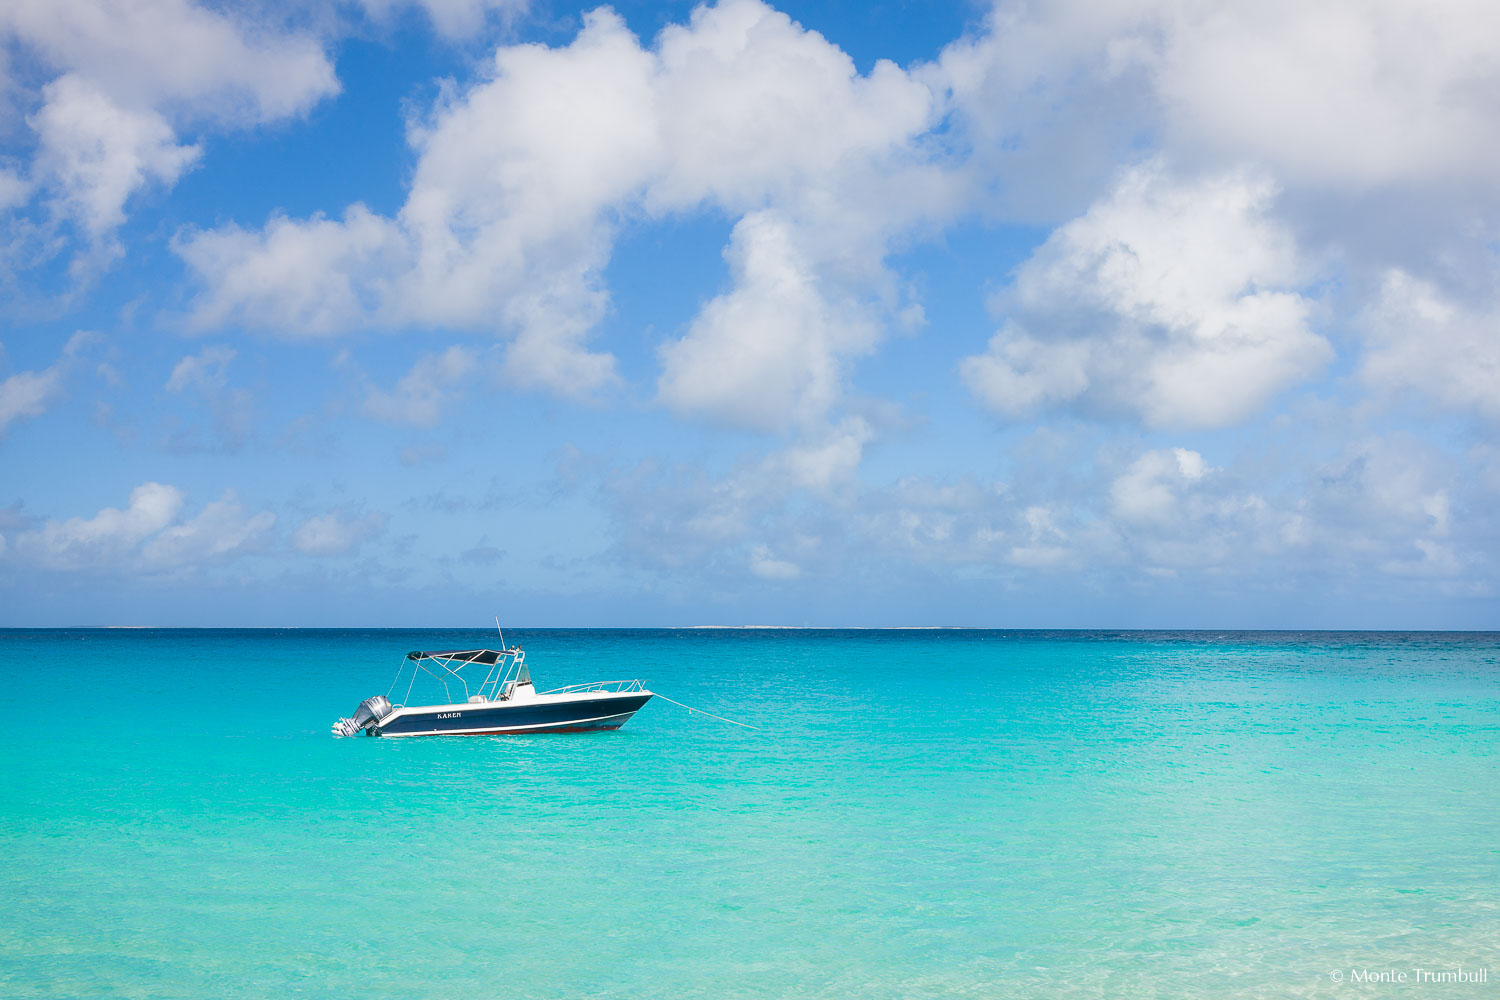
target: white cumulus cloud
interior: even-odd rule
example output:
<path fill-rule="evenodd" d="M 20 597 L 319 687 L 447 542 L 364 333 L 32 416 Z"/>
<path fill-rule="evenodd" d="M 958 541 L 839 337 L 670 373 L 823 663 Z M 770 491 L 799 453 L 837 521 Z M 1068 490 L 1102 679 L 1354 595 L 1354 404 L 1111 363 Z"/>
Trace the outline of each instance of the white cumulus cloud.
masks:
<path fill-rule="evenodd" d="M 1252 416 L 1274 393 L 1314 374 L 1333 357 L 1330 345 L 1309 327 L 1313 303 L 1300 291 L 1311 277 L 1300 263 L 1292 237 L 1266 213 L 1275 187 L 1253 174 L 1238 172 L 1193 181 L 1178 181 L 1155 164 L 1128 172 L 1111 193 L 1078 218 L 1058 228 L 1019 270 L 1013 286 L 997 303 L 1007 318 L 984 354 L 963 360 L 963 379 L 983 403 L 1014 419 L 1049 408 L 1070 407 L 1097 413 L 1134 415 L 1149 426 L 1215 427 Z"/>
<path fill-rule="evenodd" d="M 1368 186 L 1402 180 L 1496 179 L 1483 165 L 1500 157 L 1500 105 L 1492 96 L 1500 78 L 1500 12 L 1490 3 L 1459 0 L 1414 4 L 1400 0 L 1325 0 L 1319 3 L 1273 0 L 1254 4 L 1154 5 L 1152 20 L 1161 30 L 1159 46 L 1145 55 L 1169 121 L 1181 141 L 1274 164 L 1283 172 L 1325 184 Z"/>
<path fill-rule="evenodd" d="M 199 147 L 178 145 L 173 129 L 162 115 L 151 109 L 137 110 L 118 107 L 102 88 L 71 72 L 47 84 L 43 91 L 44 105 L 29 120 L 41 143 L 34 166 L 59 190 L 61 203 L 94 238 L 120 227 L 125 218 L 125 203 L 131 194 L 153 180 L 169 187 L 200 155 Z"/>
<path fill-rule="evenodd" d="M 1443 291 L 1437 285 L 1395 268 L 1386 275 L 1379 293 L 1360 319 L 1367 341 L 1359 372 L 1364 382 L 1387 394 L 1413 389 L 1441 407 L 1476 411 L 1492 419 L 1500 418 L 1500 302 L 1492 300 L 1471 304 Z"/>
<path fill-rule="evenodd" d="M 159 532 L 144 545 L 141 552 L 146 566 L 157 567 L 191 566 L 218 559 L 249 549 L 268 532 L 275 522 L 275 515 L 266 510 L 249 515 L 232 491 L 227 491 L 220 500 L 209 503 L 192 519 L 169 526 Z"/>
<path fill-rule="evenodd" d="M 1288 183 L 1304 183 L 1336 194 L 1390 184 L 1496 183 L 1488 164 L 1500 156 L 1500 105 L 1491 97 L 1500 75 L 1500 16 L 1492 3 L 1448 0 L 1419 5 L 1403 0 L 1349 0 L 1179 3 L 1174 0 L 1061 0 L 1049 3 L 997 0 L 982 31 L 947 46 L 937 73 L 951 89 L 958 126 L 973 139 L 977 152 L 1019 183 L 1006 201 L 1023 214 L 1029 201 L 1062 206 L 1095 183 L 1147 133 L 1175 158 L 1260 163 Z"/>
<path fill-rule="evenodd" d="M 682 344 L 669 345 L 663 399 L 675 408 L 759 427 L 797 424 L 835 400 L 845 359 L 868 349 L 877 335 L 869 316 L 905 306 L 882 262 L 894 236 L 954 210 L 951 183 L 917 139 L 941 117 L 932 87 L 885 61 L 863 76 L 839 48 L 756 0 L 729 0 L 695 10 L 688 24 L 668 26 L 649 49 L 606 7 L 590 12 L 576 38 L 566 46 L 515 45 L 499 48 L 486 75 L 468 89 L 451 92 L 408 132 L 418 159 L 406 202 L 393 218 L 353 205 L 340 218 L 272 219 L 260 230 L 232 227 L 182 234 L 174 246 L 202 283 L 191 317 L 200 328 L 237 324 L 311 336 L 360 328 L 417 326 L 488 330 L 511 337 L 507 362 L 515 379 L 573 395 L 585 395 L 617 381 L 614 357 L 587 345 L 610 302 L 602 277 L 620 220 L 715 207 L 741 220 L 727 254 L 737 287 L 707 307 Z M 775 327 L 785 318 L 811 339 L 810 345 Z"/>
<path fill-rule="evenodd" d="M 662 399 L 675 410 L 709 415 L 733 424 L 766 430 L 782 430 L 815 422 L 835 404 L 841 390 L 843 358 L 872 349 L 879 329 L 855 307 L 829 302 L 815 273 L 794 243 L 795 234 L 785 221 L 766 211 L 749 214 L 737 224 L 727 253 L 734 281 L 734 289 L 706 304 L 684 337 L 662 347 L 663 372 L 657 385 Z"/>
<path fill-rule="evenodd" d="M 130 575 L 189 570 L 251 550 L 273 525 L 276 517 L 268 511 L 249 514 L 231 492 L 205 506 L 193 519 L 179 519 L 186 499 L 182 491 L 173 486 L 148 481 L 132 491 L 126 508 L 105 507 L 92 516 L 47 521 L 12 536 L 12 559 L 44 569 L 58 571 L 103 571 Z"/>
<path fill-rule="evenodd" d="M 1177 448 L 1170 451 L 1153 451 L 1143 454 L 1112 482 L 1110 493 L 1111 505 L 1115 515 L 1128 522 L 1168 522 L 1177 514 L 1181 492 L 1199 482 L 1209 471 L 1200 453 L 1187 449 Z"/>
<path fill-rule="evenodd" d="M 28 100 L 38 105 L 28 121 L 38 140 L 23 193 L 11 193 L 12 208 L 40 192 L 61 216 L 72 218 L 93 244 L 110 247 L 112 232 L 123 223 L 130 197 L 152 183 L 169 188 L 200 155 L 198 143 L 180 141 L 181 132 L 250 126 L 299 114 L 339 87 L 319 39 L 307 34 L 251 24 L 245 17 L 187 0 L 14 0 L 0 7 L 0 39 L 21 53 L 45 80 Z M 28 82 L 0 79 L 25 92 Z"/>

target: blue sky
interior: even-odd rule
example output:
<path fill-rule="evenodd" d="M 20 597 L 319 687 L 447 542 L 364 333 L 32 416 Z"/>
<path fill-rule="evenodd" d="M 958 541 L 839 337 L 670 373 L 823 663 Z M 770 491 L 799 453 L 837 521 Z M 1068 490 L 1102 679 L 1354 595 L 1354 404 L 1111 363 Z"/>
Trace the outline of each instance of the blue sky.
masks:
<path fill-rule="evenodd" d="M 620 4 L 612 8 L 495 0 L 214 5 L 178 0 L 22 0 L 0 13 L 0 345 L 0 625 L 480 625 L 812 624 L 1133 627 L 1499 627 L 1500 217 L 1499 159 L 1500 17 L 1486 5 L 1354 2 L 1180 5 L 1172 2 Z"/>

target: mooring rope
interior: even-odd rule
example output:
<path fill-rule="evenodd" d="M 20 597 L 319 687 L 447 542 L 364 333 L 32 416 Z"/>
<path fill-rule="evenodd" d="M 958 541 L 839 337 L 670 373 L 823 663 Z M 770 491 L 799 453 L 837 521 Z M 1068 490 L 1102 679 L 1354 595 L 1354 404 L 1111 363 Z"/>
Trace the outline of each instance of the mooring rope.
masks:
<path fill-rule="evenodd" d="M 656 692 L 655 696 L 665 701 L 686 709 L 690 712 L 704 715 L 711 718 L 755 731 L 762 731 L 757 727 L 751 726 L 747 724 L 708 713 L 676 701 Z"/>

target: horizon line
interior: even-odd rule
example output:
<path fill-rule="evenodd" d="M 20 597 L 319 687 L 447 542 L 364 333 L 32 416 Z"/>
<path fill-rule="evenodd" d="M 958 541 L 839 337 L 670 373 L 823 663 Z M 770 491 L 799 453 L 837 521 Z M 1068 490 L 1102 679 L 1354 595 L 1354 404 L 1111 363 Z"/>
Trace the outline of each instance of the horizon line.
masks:
<path fill-rule="evenodd" d="M 795 625 L 761 624 L 728 625 L 718 624 L 652 624 L 648 625 L 508 625 L 504 627 L 519 630 L 639 631 L 660 630 L 707 631 L 969 631 L 1134 632 L 1252 632 L 1500 633 L 1500 628 L 1379 627 L 1209 626 L 1005 625 Z M 0 625 L 0 631 L 47 630 L 156 630 L 295 630 L 426 631 L 489 631 L 482 626 L 448 625 L 123 625 L 68 624 L 64 625 Z"/>

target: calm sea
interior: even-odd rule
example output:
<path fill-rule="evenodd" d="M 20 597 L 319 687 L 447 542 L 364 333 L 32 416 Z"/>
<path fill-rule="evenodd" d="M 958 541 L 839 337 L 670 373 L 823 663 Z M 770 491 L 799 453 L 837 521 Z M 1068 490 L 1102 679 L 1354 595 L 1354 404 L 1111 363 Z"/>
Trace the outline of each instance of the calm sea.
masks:
<path fill-rule="evenodd" d="M 754 733 L 655 700 L 619 733 L 498 738 L 332 739 L 329 723 L 388 686 L 406 650 L 491 644 L 483 631 L 54 630 L 0 632 L 5 729 L 0 762 L 0 995 L 7 997 L 251 998 L 688 997 L 1497 997 L 1500 986 L 1500 634 L 1175 633 L 736 630 L 516 630 L 540 687 L 640 675 L 660 694 L 761 727 Z M 1480 983 L 1421 980 L 1461 968 Z"/>

